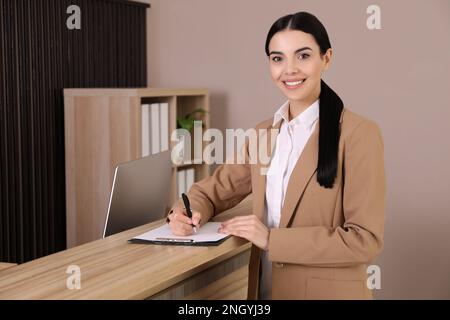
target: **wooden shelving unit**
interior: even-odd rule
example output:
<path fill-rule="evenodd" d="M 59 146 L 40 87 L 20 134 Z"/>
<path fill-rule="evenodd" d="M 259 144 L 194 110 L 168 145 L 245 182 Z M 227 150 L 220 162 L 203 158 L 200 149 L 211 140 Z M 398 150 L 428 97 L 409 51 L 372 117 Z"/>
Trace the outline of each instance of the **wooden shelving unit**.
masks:
<path fill-rule="evenodd" d="M 198 118 L 204 122 L 204 130 L 210 128 L 209 105 L 209 91 L 204 89 L 135 88 L 137 89 L 64 89 L 66 186 L 66 210 L 67 244 L 68 248 L 101 238 L 104 227 L 115 166 L 121 163 L 141 158 L 141 105 L 146 104 L 167 102 L 169 106 L 169 136 L 176 128 L 177 117 L 183 116 L 200 107 L 208 112 Z M 170 200 L 166 207 L 169 208 L 177 198 L 177 171 L 189 167 L 194 168 L 195 182 L 210 175 L 210 164 L 197 164 L 173 165 L 172 171 Z M 170 140 L 169 146 L 171 150 L 177 143 Z"/>

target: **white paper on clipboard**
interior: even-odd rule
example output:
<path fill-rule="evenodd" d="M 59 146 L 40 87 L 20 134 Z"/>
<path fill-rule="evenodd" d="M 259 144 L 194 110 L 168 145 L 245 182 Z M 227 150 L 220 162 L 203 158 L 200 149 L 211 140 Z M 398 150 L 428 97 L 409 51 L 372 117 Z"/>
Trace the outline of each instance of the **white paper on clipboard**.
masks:
<path fill-rule="evenodd" d="M 179 244 L 203 244 L 214 244 L 219 242 L 230 235 L 219 233 L 217 231 L 221 224 L 220 222 L 209 222 L 197 229 L 197 233 L 187 236 L 179 236 L 173 235 L 168 224 L 165 224 L 159 227 L 137 236 L 131 239 L 130 241 L 136 241 L 166 244 L 172 243 Z"/>

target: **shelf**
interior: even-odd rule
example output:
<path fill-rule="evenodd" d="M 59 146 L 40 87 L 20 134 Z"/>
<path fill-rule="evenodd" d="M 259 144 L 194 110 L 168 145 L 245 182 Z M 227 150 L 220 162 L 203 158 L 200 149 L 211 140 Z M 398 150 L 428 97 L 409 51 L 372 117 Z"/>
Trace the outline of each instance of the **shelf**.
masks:
<path fill-rule="evenodd" d="M 71 247 L 101 238 L 108 206 L 114 171 L 117 164 L 142 158 L 142 104 L 168 103 L 169 111 L 169 149 L 173 148 L 177 142 L 171 142 L 171 133 L 176 129 L 178 117 L 184 116 L 197 108 L 201 108 L 209 112 L 200 117 L 204 122 L 204 130 L 210 127 L 209 102 L 209 91 L 204 89 L 136 88 L 113 89 L 68 89 L 64 89 L 65 111 L 66 180 L 67 232 L 67 246 Z M 170 196 L 166 208 L 170 208 L 177 198 L 177 172 L 183 169 L 195 168 L 195 182 L 210 175 L 210 165 L 203 164 L 189 164 L 173 165 Z"/>

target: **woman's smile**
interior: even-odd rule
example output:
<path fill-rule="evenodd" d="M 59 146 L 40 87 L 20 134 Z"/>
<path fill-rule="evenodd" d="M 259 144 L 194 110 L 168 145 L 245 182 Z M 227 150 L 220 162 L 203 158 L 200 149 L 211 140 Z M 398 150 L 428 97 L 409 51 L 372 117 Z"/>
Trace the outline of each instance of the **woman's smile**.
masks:
<path fill-rule="evenodd" d="M 304 82 L 306 81 L 306 77 L 305 79 L 293 80 L 288 80 L 282 81 L 282 82 L 287 89 L 292 90 L 303 87 Z"/>

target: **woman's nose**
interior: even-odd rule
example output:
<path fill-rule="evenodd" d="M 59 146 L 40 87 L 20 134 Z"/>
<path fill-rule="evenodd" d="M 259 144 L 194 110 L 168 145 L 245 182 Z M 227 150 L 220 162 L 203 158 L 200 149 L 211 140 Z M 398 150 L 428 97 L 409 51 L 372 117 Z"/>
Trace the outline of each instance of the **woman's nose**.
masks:
<path fill-rule="evenodd" d="M 295 74 L 299 72 L 298 66 L 297 65 L 295 61 L 289 60 L 288 59 L 286 66 L 285 73 L 288 74 Z"/>

